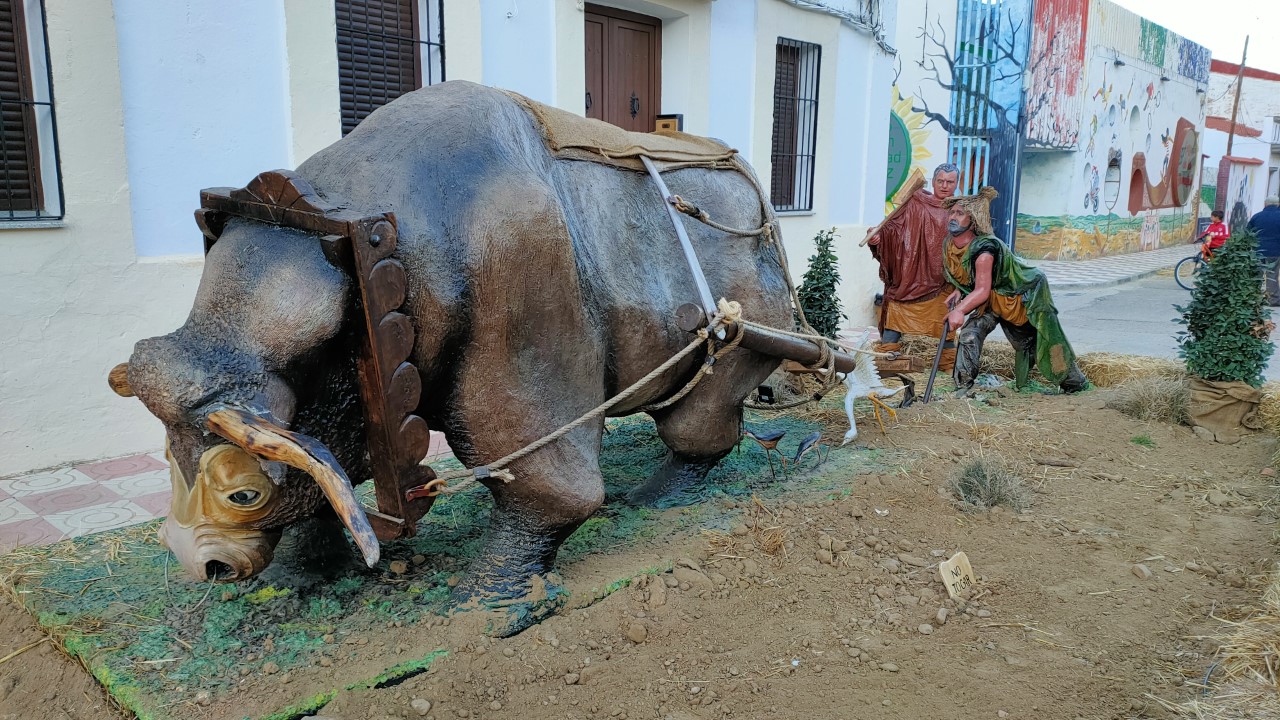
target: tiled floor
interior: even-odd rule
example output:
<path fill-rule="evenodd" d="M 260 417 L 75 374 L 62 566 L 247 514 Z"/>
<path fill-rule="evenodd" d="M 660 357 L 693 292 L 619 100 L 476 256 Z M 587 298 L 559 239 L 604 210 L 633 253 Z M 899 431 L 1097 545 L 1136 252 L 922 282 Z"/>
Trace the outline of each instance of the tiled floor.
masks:
<path fill-rule="evenodd" d="M 77 536 L 128 526 L 167 515 L 171 496 L 169 472 L 163 453 L 150 453 L 75 465 L 0 479 L 0 554 L 19 545 L 42 545 Z M 449 447 L 440 433 L 433 433 L 428 457 L 449 454 Z"/>
<path fill-rule="evenodd" d="M 1184 244 L 1149 251 L 1075 261 L 1053 261 L 1043 260 L 1029 261 L 1045 272 L 1052 288 L 1077 288 L 1113 284 L 1139 278 L 1173 266 L 1180 260 L 1196 253 L 1199 246 Z"/>

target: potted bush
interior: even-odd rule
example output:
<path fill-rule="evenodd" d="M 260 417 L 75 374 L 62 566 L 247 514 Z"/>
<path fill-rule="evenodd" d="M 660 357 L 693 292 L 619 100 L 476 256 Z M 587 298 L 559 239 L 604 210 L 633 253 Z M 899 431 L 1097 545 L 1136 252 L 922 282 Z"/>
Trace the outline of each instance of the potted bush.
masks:
<path fill-rule="evenodd" d="M 809 264 L 797 293 L 805 318 L 818 333 L 834 340 L 845 317 L 836 291 L 840 279 L 837 264 L 837 259 L 832 248 L 835 232 L 834 228 L 819 231 L 815 237 L 815 254 L 809 258 Z"/>
<path fill-rule="evenodd" d="M 1257 252 L 1258 242 L 1255 233 L 1239 229 L 1201 270 L 1189 304 L 1176 309 L 1183 314 L 1179 322 L 1187 327 L 1177 335 L 1181 357 L 1185 360 L 1190 379 L 1190 423 L 1199 435 L 1227 443 L 1237 442 L 1246 429 L 1259 429 L 1256 414 L 1261 395 L 1262 372 L 1274 348 L 1269 339 L 1272 328 L 1262 290 L 1262 270 Z"/>

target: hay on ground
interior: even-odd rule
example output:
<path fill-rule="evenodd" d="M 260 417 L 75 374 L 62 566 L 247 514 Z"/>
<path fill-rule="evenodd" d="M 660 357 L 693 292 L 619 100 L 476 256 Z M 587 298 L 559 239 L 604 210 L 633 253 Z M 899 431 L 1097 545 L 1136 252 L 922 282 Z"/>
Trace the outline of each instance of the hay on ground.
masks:
<path fill-rule="evenodd" d="M 1189 387 L 1185 380 L 1168 378 L 1157 376 L 1149 376 L 1129 381 L 1116 388 L 1106 403 L 1107 408 L 1114 409 L 1138 420 L 1152 420 L 1177 424 L 1187 424 L 1189 417 L 1188 412 L 1190 397 Z"/>
<path fill-rule="evenodd" d="M 1265 429 L 1272 434 L 1280 435 L 1280 382 L 1274 381 L 1268 381 L 1261 386 L 1262 398 L 1259 405 L 1258 416 Z"/>
<path fill-rule="evenodd" d="M 1171 380 L 1182 380 L 1187 376 L 1185 365 L 1180 361 L 1162 358 L 1105 352 L 1092 352 L 1082 354 L 1077 357 L 1078 363 L 1090 382 L 1099 387 L 1111 387 L 1131 381 L 1146 378 L 1161 378 Z"/>
<path fill-rule="evenodd" d="M 1182 717 L 1204 719 L 1255 717 L 1280 717 L 1280 681 L 1277 676 L 1280 653 L 1280 576 L 1274 576 L 1261 601 L 1261 608 L 1242 622 L 1229 624 L 1226 634 L 1214 638 L 1219 645 L 1203 696 L 1185 704 L 1168 706 Z"/>

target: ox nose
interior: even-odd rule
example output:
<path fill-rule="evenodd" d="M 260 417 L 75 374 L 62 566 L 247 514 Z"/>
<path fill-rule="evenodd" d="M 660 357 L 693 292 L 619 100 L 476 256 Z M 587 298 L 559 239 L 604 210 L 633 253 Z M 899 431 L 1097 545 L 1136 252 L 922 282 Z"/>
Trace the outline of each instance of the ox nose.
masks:
<path fill-rule="evenodd" d="M 215 559 L 209 560 L 205 563 L 205 580 L 214 581 L 229 581 L 238 579 L 241 573 L 234 569 L 230 563 L 220 560 Z"/>

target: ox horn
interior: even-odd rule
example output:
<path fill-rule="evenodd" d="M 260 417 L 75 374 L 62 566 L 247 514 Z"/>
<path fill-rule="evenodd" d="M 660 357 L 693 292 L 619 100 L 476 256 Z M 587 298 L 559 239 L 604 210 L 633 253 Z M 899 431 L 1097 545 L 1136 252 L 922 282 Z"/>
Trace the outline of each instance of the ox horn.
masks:
<path fill-rule="evenodd" d="M 252 455 L 271 461 L 282 462 L 309 474 L 319 485 L 351 534 L 369 567 L 376 565 L 380 557 L 380 546 L 367 517 L 354 494 L 351 483 L 327 447 L 314 438 L 285 430 L 257 416 L 240 409 L 220 405 L 206 416 L 206 428 L 237 445 Z"/>
<path fill-rule="evenodd" d="M 108 375 L 108 383 L 112 390 L 118 395 L 122 397 L 133 397 L 134 394 L 129 383 L 127 375 L 129 367 L 127 362 L 118 364 L 112 368 Z"/>

